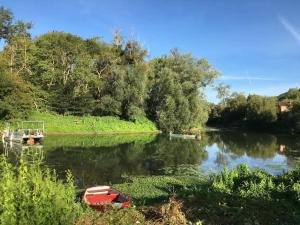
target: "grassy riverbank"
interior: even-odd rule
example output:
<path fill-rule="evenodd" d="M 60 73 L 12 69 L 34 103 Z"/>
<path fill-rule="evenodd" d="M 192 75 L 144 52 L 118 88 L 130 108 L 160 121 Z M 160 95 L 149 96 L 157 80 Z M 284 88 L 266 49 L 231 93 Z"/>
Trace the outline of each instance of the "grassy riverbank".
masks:
<path fill-rule="evenodd" d="M 188 220 L 200 224 L 221 225 L 230 224 L 234 225 L 245 224 L 272 225 L 282 224 L 291 225 L 299 225 L 300 217 L 300 168 L 294 170 L 281 175 L 274 176 L 259 170 L 251 170 L 246 166 L 241 166 L 231 171 L 226 170 L 217 175 L 207 176 L 201 174 L 191 168 L 184 168 L 173 170 L 173 175 L 144 177 L 127 177 L 127 182 L 115 186 L 116 188 L 129 194 L 134 200 L 137 207 L 125 210 L 113 211 L 104 214 L 92 211 L 83 204 L 76 201 L 74 181 L 69 172 L 65 182 L 58 179 L 55 172 L 42 166 L 40 159 L 35 155 L 23 154 L 23 158 L 15 166 L 7 162 L 5 157 L 0 157 L 0 183 L 0 224 L 70 224 L 83 225 L 97 224 L 101 225 L 120 224 L 124 225 L 141 224 L 153 225 L 186 224 Z M 176 200 L 168 198 L 175 196 Z"/>
<path fill-rule="evenodd" d="M 51 135 L 44 139 L 44 146 L 47 150 L 56 149 L 62 147 L 79 147 L 83 149 L 95 147 L 110 147 L 119 145 L 124 144 L 134 143 L 139 144 L 143 144 L 152 142 L 156 138 L 157 134 L 140 133 L 142 134 L 110 135 L 102 135 L 100 139 L 97 135 L 77 135 L 75 140 L 73 135 Z"/>
<path fill-rule="evenodd" d="M 158 131 L 154 123 L 144 117 L 140 117 L 134 122 L 122 120 L 116 117 L 108 116 L 103 117 L 85 116 L 80 117 L 71 115 L 65 116 L 52 113 L 41 113 L 35 112 L 30 116 L 30 120 L 43 121 L 45 122 L 45 132 L 48 134 L 101 134 L 124 133 L 137 133 L 158 132 Z"/>
<path fill-rule="evenodd" d="M 250 170 L 248 166 L 243 165 L 231 171 L 224 170 L 221 174 L 208 177 L 199 174 L 198 176 L 183 175 L 144 177 L 136 177 L 132 178 L 126 183 L 121 184 L 116 186 L 121 190 L 131 195 L 139 205 L 147 209 L 148 206 L 161 202 L 166 202 L 170 196 L 174 196 L 183 203 L 183 211 L 188 219 L 195 222 L 201 220 L 202 224 L 219 225 L 259 224 L 264 225 L 276 225 L 282 224 L 291 225 L 300 224 L 300 168 L 294 170 L 281 175 L 270 175 L 261 170 Z"/>

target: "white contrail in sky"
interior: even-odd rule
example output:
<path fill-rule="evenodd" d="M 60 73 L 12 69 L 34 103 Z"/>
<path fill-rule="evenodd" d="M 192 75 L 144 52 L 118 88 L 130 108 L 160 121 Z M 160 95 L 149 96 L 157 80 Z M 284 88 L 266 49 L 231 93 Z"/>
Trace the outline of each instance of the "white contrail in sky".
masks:
<path fill-rule="evenodd" d="M 297 30 L 287 19 L 282 16 L 279 15 L 278 18 L 280 22 L 289 33 L 295 38 L 299 45 L 300 45 L 300 32 L 298 31 Z"/>
<path fill-rule="evenodd" d="M 254 80 L 269 81 L 279 81 L 279 79 L 273 78 L 260 77 L 244 76 L 221 76 L 220 79 L 223 80 L 247 80 L 249 81 Z"/>

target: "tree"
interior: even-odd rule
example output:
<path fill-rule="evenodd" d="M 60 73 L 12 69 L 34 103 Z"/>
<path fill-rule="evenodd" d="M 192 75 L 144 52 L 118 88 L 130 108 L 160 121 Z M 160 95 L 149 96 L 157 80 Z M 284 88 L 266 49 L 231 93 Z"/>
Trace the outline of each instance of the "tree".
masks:
<path fill-rule="evenodd" d="M 60 32 L 51 32 L 43 35 L 36 39 L 35 43 L 35 50 L 33 54 L 36 61 L 34 63 L 32 76 L 30 78 L 31 82 L 36 85 L 47 91 L 51 94 L 48 103 L 51 109 L 60 113 L 64 113 L 69 112 L 75 114 L 83 114 L 92 112 L 91 106 L 93 99 L 91 91 L 92 82 L 94 78 L 92 61 L 91 57 L 86 48 L 84 39 L 71 34 Z"/>
<path fill-rule="evenodd" d="M 248 120 L 257 123 L 268 123 L 275 122 L 277 119 L 277 114 L 278 102 L 276 98 L 277 97 L 272 97 L 253 95 L 249 95 L 247 101 L 247 116 Z"/>
<path fill-rule="evenodd" d="M 123 39 L 118 32 L 115 36 L 113 44 L 107 47 L 98 53 L 95 61 L 97 74 L 99 79 L 96 85 L 95 90 L 97 100 L 96 113 L 98 115 L 116 115 L 125 119 L 134 120 L 140 115 L 144 113 L 144 99 L 145 101 L 147 83 L 146 76 L 146 64 L 144 59 L 147 54 L 146 50 L 141 47 L 139 43 L 133 40 L 129 40 L 124 43 Z"/>
<path fill-rule="evenodd" d="M 13 16 L 11 11 L 7 9 L 5 9 L 2 5 L 0 8 L 0 39 L 8 39 L 11 33 L 12 26 L 13 20 Z"/>
<path fill-rule="evenodd" d="M 206 60 L 193 58 L 190 54 L 180 54 L 176 49 L 171 51 L 170 55 L 155 59 L 150 62 L 149 75 L 149 96 L 147 100 L 147 113 L 149 117 L 155 121 L 163 131 L 180 132 L 184 132 L 193 127 L 199 128 L 206 122 L 208 115 L 208 105 L 205 101 L 203 96 L 200 91 L 213 81 L 212 80 L 219 74 L 208 64 Z"/>
<path fill-rule="evenodd" d="M 7 120 L 17 118 L 24 118 L 28 117 L 32 109 L 32 105 L 31 94 L 29 89 L 29 85 L 23 80 L 19 76 L 15 75 L 6 74 L 5 71 L 1 70 L 0 73 L 0 120 Z"/>
<path fill-rule="evenodd" d="M 10 74 L 14 74 L 21 75 L 23 78 L 28 79 L 32 74 L 31 68 L 33 61 L 33 57 L 32 52 L 34 49 L 34 45 L 31 39 L 25 36 L 15 36 L 17 37 L 12 37 L 9 42 L 4 48 L 3 54 L 6 59 L 7 65 L 8 71 L 9 69 Z"/>
<path fill-rule="evenodd" d="M 240 122 L 246 119 L 247 105 L 247 99 L 245 95 L 241 93 L 236 93 L 236 92 L 232 94 L 231 95 L 231 96 L 225 99 L 225 103 L 226 107 L 222 110 L 221 117 L 222 115 L 222 121 L 225 123 L 229 123 Z"/>
<path fill-rule="evenodd" d="M 220 83 L 219 85 L 215 87 L 215 89 L 217 92 L 217 98 L 219 98 L 224 104 L 226 97 L 227 99 L 230 95 L 230 85 L 224 84 L 225 83 Z"/>
<path fill-rule="evenodd" d="M 20 37 L 20 36 L 29 38 L 31 34 L 27 31 L 32 28 L 32 24 L 31 23 L 27 23 L 20 20 L 14 21 L 14 18 L 12 12 L 8 9 L 7 9 L 2 6 L 0 6 L 0 40 L 3 39 L 7 41 L 8 42 L 10 42 L 13 37 Z"/>

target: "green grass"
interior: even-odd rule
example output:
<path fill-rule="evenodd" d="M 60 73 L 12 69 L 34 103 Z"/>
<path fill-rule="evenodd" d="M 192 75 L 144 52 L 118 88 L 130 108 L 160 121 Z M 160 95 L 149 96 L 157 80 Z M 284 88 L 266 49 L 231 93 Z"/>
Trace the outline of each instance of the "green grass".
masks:
<path fill-rule="evenodd" d="M 135 200 L 135 204 L 141 206 L 146 205 L 150 205 L 163 202 L 169 199 L 171 196 L 182 193 L 185 190 L 191 189 L 193 187 L 197 184 L 202 183 L 205 179 L 205 177 L 179 176 L 149 176 L 147 177 L 127 177 L 128 181 L 126 183 L 114 185 L 117 189 L 123 192 L 127 193 Z"/>
<path fill-rule="evenodd" d="M 59 147 L 79 147 L 83 149 L 85 148 L 98 147 L 109 147 L 116 146 L 122 144 L 130 143 L 143 144 L 152 142 L 155 138 L 157 134 L 150 134 L 143 133 L 139 134 L 135 134 L 105 135 L 101 135 L 101 137 L 97 136 L 85 135 L 77 135 L 75 139 L 73 135 L 53 135 L 47 136 L 43 142 L 46 149 L 56 149 Z"/>
<path fill-rule="evenodd" d="M 154 132 L 158 131 L 154 123 L 144 117 L 140 117 L 134 122 L 122 120 L 116 117 L 108 116 L 103 117 L 85 116 L 80 117 L 71 115 L 65 116 L 52 113 L 47 113 L 45 112 L 41 113 L 35 112 L 31 115 L 30 120 L 45 121 L 45 132 L 48 134 L 59 134 L 63 133 L 68 134 L 98 134 L 121 133 L 133 133 Z"/>
<path fill-rule="evenodd" d="M 201 224 L 220 225 L 230 224 L 235 225 L 249 224 L 268 225 L 298 225 L 300 220 L 300 168 L 285 173 L 281 175 L 271 175 L 259 169 L 251 170 L 245 164 L 230 171 L 226 169 L 219 174 L 208 176 L 197 174 L 189 168 L 180 170 L 182 174 L 178 171 L 175 175 L 139 177 L 128 177 L 125 183 L 113 186 L 126 193 L 132 197 L 137 207 L 126 210 L 112 211 L 103 214 L 92 211 L 83 204 L 76 202 L 75 197 L 75 188 L 72 176 L 69 172 L 65 181 L 59 180 L 55 172 L 42 166 L 40 157 L 24 153 L 19 162 L 14 165 L 10 164 L 4 156 L 0 156 L 0 224 L 69 224 L 84 225 L 96 224 L 101 225 L 120 224 L 129 225 L 133 224 L 162 225 L 183 223 L 168 223 L 175 217 L 173 205 L 166 202 L 169 197 L 174 196 L 182 202 L 184 215 L 177 211 L 184 220 L 185 215 L 190 221 L 201 221 Z M 161 218 L 165 219 L 164 213 L 154 206 L 160 205 L 165 202 L 162 208 L 170 209 L 165 215 L 169 215 L 165 223 L 154 223 L 153 217 L 149 219 L 147 213 L 151 216 L 161 214 Z"/>
<path fill-rule="evenodd" d="M 242 224 L 275 225 L 284 224 L 289 225 L 300 224 L 300 168 L 294 170 L 281 175 L 271 175 L 261 170 L 250 170 L 248 166 L 243 165 L 230 171 L 226 170 L 217 175 L 213 175 L 209 177 L 184 175 L 168 176 L 134 177 L 129 179 L 127 183 L 116 185 L 116 187 L 132 196 L 138 206 L 143 207 L 157 203 L 160 203 L 175 195 L 177 199 L 181 200 L 184 206 L 184 210 L 188 218 L 193 221 L 197 221 L 201 220 L 204 224 L 220 225 L 227 224 L 238 225 Z"/>
<path fill-rule="evenodd" d="M 42 169 L 40 165 L 41 162 L 39 158 L 31 157 L 29 159 L 24 155 L 16 166 L 7 162 L 6 158 L 3 156 L 0 157 L 0 180 L 1 184 L 0 189 L 0 224 L 8 224 L 12 225 L 17 224 L 73 224 L 77 216 L 80 212 L 80 205 L 75 203 L 75 188 L 74 188 L 72 176 L 69 174 L 65 183 L 57 179 L 55 172 L 48 169 Z"/>

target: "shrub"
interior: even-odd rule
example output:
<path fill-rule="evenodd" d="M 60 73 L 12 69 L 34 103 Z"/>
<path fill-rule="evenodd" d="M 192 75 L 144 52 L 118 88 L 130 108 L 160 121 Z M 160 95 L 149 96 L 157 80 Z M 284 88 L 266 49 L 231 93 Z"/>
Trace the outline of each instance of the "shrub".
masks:
<path fill-rule="evenodd" d="M 55 172 L 46 168 L 42 169 L 40 160 L 35 157 L 30 161 L 24 155 L 16 166 L 9 163 L 5 157 L 1 155 L 0 160 L 0 215 L 0 224 L 10 224 L 8 225 L 19 224 L 73 224 L 81 209 L 80 205 L 75 203 L 75 189 L 73 183 L 73 178 L 69 172 L 65 183 L 57 179 Z"/>

